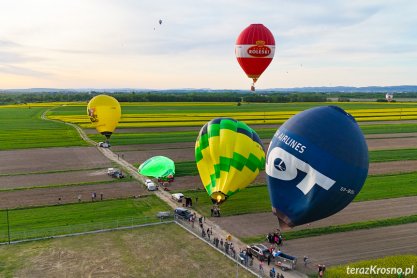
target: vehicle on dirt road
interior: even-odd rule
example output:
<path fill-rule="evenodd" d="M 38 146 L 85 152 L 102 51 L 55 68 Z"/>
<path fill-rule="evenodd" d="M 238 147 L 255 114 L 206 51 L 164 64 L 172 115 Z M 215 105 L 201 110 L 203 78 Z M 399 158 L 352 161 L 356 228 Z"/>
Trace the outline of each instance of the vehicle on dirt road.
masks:
<path fill-rule="evenodd" d="M 251 254 L 257 258 L 261 261 L 263 261 L 267 259 L 271 254 L 269 250 L 265 245 L 261 244 L 257 244 L 253 245 L 247 246 L 247 252 Z"/>
<path fill-rule="evenodd" d="M 107 170 L 107 174 L 112 177 L 115 178 L 121 179 L 125 177 L 121 170 L 116 168 L 108 168 Z"/>
<path fill-rule="evenodd" d="M 147 187 L 148 191 L 153 191 L 158 190 L 158 188 L 154 183 L 152 180 L 148 179 L 145 182 L 145 183 Z"/>
<path fill-rule="evenodd" d="M 174 214 L 179 217 L 185 220 L 189 220 L 191 219 L 193 215 L 191 211 L 187 209 L 181 207 L 174 209 Z"/>
<path fill-rule="evenodd" d="M 99 141 L 98 146 L 103 148 L 107 148 L 111 147 L 110 143 L 106 142 L 100 142 Z"/>
<path fill-rule="evenodd" d="M 176 200 L 178 202 L 182 202 L 182 201 L 184 197 L 185 196 L 181 193 L 176 193 L 172 194 L 172 199 Z"/>
<path fill-rule="evenodd" d="M 280 252 L 273 252 L 273 256 L 275 263 L 275 265 L 279 267 L 283 270 L 291 270 L 295 269 L 297 261 L 297 258 L 284 253 L 279 251 Z"/>

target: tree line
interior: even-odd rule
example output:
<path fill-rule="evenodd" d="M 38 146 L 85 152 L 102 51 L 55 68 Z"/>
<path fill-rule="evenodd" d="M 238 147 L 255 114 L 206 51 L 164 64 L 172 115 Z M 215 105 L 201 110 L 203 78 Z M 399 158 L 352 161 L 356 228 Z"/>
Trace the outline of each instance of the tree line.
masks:
<path fill-rule="evenodd" d="M 341 101 L 348 101 L 352 98 L 362 99 L 368 99 L 372 98 L 378 101 L 385 101 L 385 94 L 381 93 L 321 93 L 306 93 L 292 92 L 294 93 L 272 92 L 242 93 L 234 92 L 184 92 L 180 93 L 154 92 L 127 92 L 120 93 L 116 92 L 114 93 L 104 93 L 114 96 L 119 102 L 238 102 L 284 103 L 293 102 L 326 102 L 330 98 L 335 98 Z M 42 102 L 86 102 L 96 95 L 103 93 L 101 92 L 91 91 L 93 92 L 56 92 L 34 93 L 11 93 L 7 92 L 0 93 L 0 104 L 12 104 Z M 401 98 L 417 98 L 417 93 L 402 93 Z"/>

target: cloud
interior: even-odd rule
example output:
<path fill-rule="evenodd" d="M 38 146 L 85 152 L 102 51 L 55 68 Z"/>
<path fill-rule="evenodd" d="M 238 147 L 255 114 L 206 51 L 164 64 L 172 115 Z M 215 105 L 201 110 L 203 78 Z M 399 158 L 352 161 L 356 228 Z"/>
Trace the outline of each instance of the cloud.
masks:
<path fill-rule="evenodd" d="M 163 83 L 166 88 L 172 86 L 185 87 L 180 82 L 190 82 L 183 76 L 192 74 L 194 84 L 198 87 L 226 87 L 230 84 L 240 84 L 242 75 L 234 56 L 234 44 L 239 33 L 251 23 L 262 23 L 270 29 L 276 38 L 277 48 L 275 59 L 264 75 L 277 76 L 288 68 L 300 68 L 300 64 L 304 65 L 297 75 L 292 75 L 291 84 L 306 85 L 313 79 L 304 77 L 304 71 L 316 69 L 320 72 L 313 81 L 327 83 L 326 76 L 338 76 L 337 80 L 353 80 L 346 75 L 346 70 L 368 66 L 381 74 L 381 82 L 396 81 L 399 75 L 382 76 L 381 65 L 388 72 L 394 72 L 390 68 L 407 67 L 408 71 L 417 75 L 416 51 L 417 47 L 417 16 L 417 2 L 410 0 L 370 0 L 366 1 L 324 0 L 311 1 L 305 0 L 232 0 L 228 1 L 212 0 L 147 1 L 143 0 L 126 0 L 122 1 L 102 0 L 83 1 L 45 0 L 35 1 L 21 0 L 17 1 L 6 1 L 2 7 L 0 46 L 0 56 L 1 72 L 30 75 L 30 69 L 38 77 L 50 72 L 52 76 L 48 84 L 63 82 L 69 87 L 72 81 L 75 87 L 92 85 L 92 80 L 104 87 L 108 84 L 114 85 L 119 83 L 121 87 L 135 86 L 150 87 Z M 272 78 L 269 87 L 279 87 L 274 83 L 285 84 L 285 78 Z M 162 26 L 158 22 L 159 18 L 163 20 Z M 409 83 L 416 82 L 411 77 Z M 266 85 L 268 79 L 262 78 Z"/>
<path fill-rule="evenodd" d="M 23 67 L 14 66 L 10 65 L 0 65 L 0 73 L 13 74 L 13 75 L 28 76 L 33 77 L 44 78 L 53 76 L 52 74 Z"/>

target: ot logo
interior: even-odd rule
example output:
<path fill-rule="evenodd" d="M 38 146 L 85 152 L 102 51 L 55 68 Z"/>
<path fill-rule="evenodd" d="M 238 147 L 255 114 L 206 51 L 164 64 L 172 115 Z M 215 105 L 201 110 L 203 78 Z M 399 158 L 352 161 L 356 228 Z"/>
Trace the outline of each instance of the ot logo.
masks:
<path fill-rule="evenodd" d="M 283 160 L 279 158 L 278 158 L 274 160 L 274 167 L 279 171 L 284 171 L 286 170 L 286 166 Z"/>
<path fill-rule="evenodd" d="M 329 190 L 335 183 L 335 181 L 316 170 L 312 166 L 289 153 L 283 149 L 279 147 L 275 147 L 269 152 L 266 165 L 266 173 L 271 177 L 286 181 L 291 181 L 297 177 L 297 169 L 307 174 L 300 182 L 296 187 L 302 191 L 304 195 L 308 194 L 313 187 L 316 184 L 326 190 Z"/>

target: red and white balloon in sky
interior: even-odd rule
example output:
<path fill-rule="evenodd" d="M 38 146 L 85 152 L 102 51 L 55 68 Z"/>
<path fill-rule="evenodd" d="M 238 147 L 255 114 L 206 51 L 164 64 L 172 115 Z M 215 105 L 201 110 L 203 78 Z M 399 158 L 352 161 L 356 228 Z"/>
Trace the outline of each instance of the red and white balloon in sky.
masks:
<path fill-rule="evenodd" d="M 275 50 L 275 40 L 273 35 L 269 29 L 262 24 L 251 24 L 241 32 L 236 41 L 235 50 L 236 57 L 241 67 L 249 78 L 253 79 L 252 90 L 254 90 L 254 85 L 262 73 L 264 72 L 271 62 L 274 56 Z"/>

